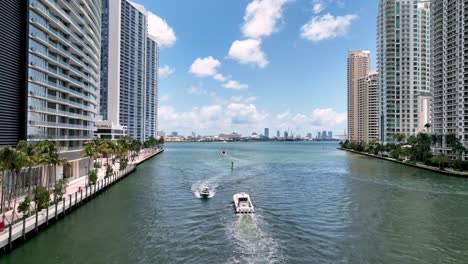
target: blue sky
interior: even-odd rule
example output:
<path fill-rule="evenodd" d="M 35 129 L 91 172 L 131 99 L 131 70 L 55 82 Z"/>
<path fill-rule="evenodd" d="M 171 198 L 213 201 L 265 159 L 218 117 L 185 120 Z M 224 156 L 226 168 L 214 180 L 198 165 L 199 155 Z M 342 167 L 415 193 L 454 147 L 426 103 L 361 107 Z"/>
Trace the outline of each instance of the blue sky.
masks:
<path fill-rule="evenodd" d="M 315 134 L 320 130 L 333 130 L 335 134 L 342 134 L 346 126 L 346 59 L 348 50 L 364 49 L 370 50 L 375 62 L 375 24 L 378 4 L 375 0 L 177 0 L 134 0 L 156 15 L 149 21 L 150 33 L 160 41 L 160 95 L 159 128 L 167 133 L 177 131 L 181 134 L 189 134 L 193 131 L 203 135 L 225 132 L 239 132 L 245 135 L 263 131 L 263 127 L 269 127 L 271 131 L 288 130 L 304 135 L 308 132 Z"/>

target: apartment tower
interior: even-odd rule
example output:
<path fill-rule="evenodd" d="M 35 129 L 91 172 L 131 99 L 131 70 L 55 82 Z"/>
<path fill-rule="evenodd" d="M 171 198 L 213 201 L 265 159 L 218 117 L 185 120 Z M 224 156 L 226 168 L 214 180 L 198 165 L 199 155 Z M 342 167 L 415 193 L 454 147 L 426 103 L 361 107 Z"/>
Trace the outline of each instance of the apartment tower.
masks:
<path fill-rule="evenodd" d="M 440 138 L 433 149 L 435 153 L 451 155 L 448 137 L 450 135 L 456 137 L 467 148 L 468 142 L 468 90 L 466 89 L 468 74 L 468 70 L 465 68 L 468 63 L 465 50 L 468 46 L 468 41 L 466 38 L 468 31 L 467 25 L 468 21 L 468 1 L 464 0 L 442 0 L 438 1 L 433 1 L 431 9 L 432 10 L 431 17 L 432 31 L 431 56 L 433 100 L 432 109 L 432 132 Z M 467 160 L 466 154 L 464 159 Z"/>
<path fill-rule="evenodd" d="M 359 90 L 363 88 L 363 83 L 370 68 L 370 51 L 351 51 L 348 53 L 347 72 L 347 84 L 348 106 L 348 121 L 349 141 L 362 141 L 366 138 L 363 131 L 367 128 L 362 124 L 366 122 L 361 119 L 364 117 L 362 112 L 363 110 L 359 102 L 363 100 L 361 91 Z"/>
<path fill-rule="evenodd" d="M 99 110 L 101 27 L 101 0 L 77 1 L 61 1 L 29 0 L 28 5 L 28 59 L 27 108 L 27 140 L 32 143 L 45 139 L 53 140 L 61 150 L 61 156 L 67 160 L 67 166 L 61 171 L 57 171 L 57 175 L 62 175 L 66 178 L 74 178 L 88 174 L 87 159 L 82 158 L 80 154 L 84 143 L 94 137 L 94 123 Z"/>
<path fill-rule="evenodd" d="M 377 60 L 379 76 L 379 85 L 381 105 L 381 141 L 386 143 L 395 141 L 394 134 L 414 135 L 425 130 L 426 124 L 430 123 L 430 103 L 431 99 L 430 82 L 430 1 L 414 0 L 380 0 L 377 27 Z"/>
<path fill-rule="evenodd" d="M 103 29 L 102 60 L 101 105 L 100 109 L 104 119 L 127 128 L 127 135 L 142 141 L 152 136 L 156 136 L 157 126 L 158 49 L 156 41 L 148 34 L 148 14 L 143 6 L 126 0 L 102 0 L 104 10 L 102 20 Z"/>

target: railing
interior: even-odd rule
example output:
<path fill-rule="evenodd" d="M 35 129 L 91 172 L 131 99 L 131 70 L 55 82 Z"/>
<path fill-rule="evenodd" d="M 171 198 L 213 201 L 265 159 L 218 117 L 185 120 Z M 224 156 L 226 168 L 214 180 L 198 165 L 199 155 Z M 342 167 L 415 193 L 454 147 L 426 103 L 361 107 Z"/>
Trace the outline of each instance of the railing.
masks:
<path fill-rule="evenodd" d="M 131 164 L 124 170 L 115 173 L 108 177 L 96 182 L 96 184 L 88 186 L 72 194 L 68 194 L 62 199 L 48 206 L 40 211 L 36 210 L 33 215 L 20 219 L 11 225 L 7 226 L 0 234 L 0 249 L 8 246 L 8 249 L 11 250 L 14 242 L 19 239 L 26 240 L 26 235 L 31 232 L 38 232 L 38 228 L 43 225 L 48 225 L 50 221 L 56 221 L 60 218 L 62 218 L 75 209 L 96 196 L 98 194 L 106 189 L 135 170 L 136 165 Z"/>

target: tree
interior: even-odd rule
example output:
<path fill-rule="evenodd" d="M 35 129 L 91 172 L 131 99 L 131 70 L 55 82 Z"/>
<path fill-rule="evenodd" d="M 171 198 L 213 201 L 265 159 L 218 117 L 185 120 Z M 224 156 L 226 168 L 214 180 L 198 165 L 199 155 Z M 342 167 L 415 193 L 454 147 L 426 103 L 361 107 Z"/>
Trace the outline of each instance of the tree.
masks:
<path fill-rule="evenodd" d="M 395 134 L 391 137 L 394 139 L 400 144 L 401 144 L 401 142 L 405 140 L 406 136 L 407 135 L 400 133 L 396 133 L 398 134 Z"/>
<path fill-rule="evenodd" d="M 30 211 L 30 206 L 31 200 L 29 196 L 26 196 L 24 200 L 20 203 L 17 209 L 17 212 L 23 214 L 23 219 L 27 217 L 29 215 Z"/>
<path fill-rule="evenodd" d="M 91 160 L 95 161 L 94 160 L 98 155 L 98 153 L 95 146 L 92 141 L 87 143 L 86 143 L 81 154 L 82 157 L 84 157 L 88 158 L 88 174 L 90 173 L 91 169 Z"/>
<path fill-rule="evenodd" d="M 446 167 L 449 161 L 447 157 L 443 155 L 436 155 L 431 158 L 431 162 L 435 164 L 438 164 L 438 168 L 441 170 L 445 167 Z"/>
<path fill-rule="evenodd" d="M 38 212 L 39 211 L 47 207 L 48 204 L 50 200 L 50 193 L 46 188 L 42 186 L 38 186 L 36 189 L 36 193 L 34 197 L 34 201 L 36 204 Z"/>
<path fill-rule="evenodd" d="M 95 184 L 97 180 L 97 170 L 95 169 L 91 171 L 88 176 L 88 180 L 90 185 L 93 184 Z"/>
<path fill-rule="evenodd" d="M 60 179 L 55 185 L 54 192 L 53 190 L 54 195 L 57 199 L 55 200 L 61 200 L 64 194 L 66 193 L 67 181 L 66 179 Z"/>
<path fill-rule="evenodd" d="M 430 123 L 426 123 L 424 126 L 425 130 L 428 131 L 430 129 L 431 125 Z"/>

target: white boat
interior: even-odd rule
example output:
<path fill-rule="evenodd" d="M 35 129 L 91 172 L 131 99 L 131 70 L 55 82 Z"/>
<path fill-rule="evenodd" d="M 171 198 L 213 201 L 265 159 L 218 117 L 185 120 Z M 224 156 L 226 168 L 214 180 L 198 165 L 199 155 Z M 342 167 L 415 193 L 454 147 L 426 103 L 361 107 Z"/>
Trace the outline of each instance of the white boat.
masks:
<path fill-rule="evenodd" d="M 225 156 L 226 155 L 226 151 L 224 150 L 223 149 L 220 153 L 220 155 Z"/>
<path fill-rule="evenodd" d="M 247 193 L 241 192 L 243 193 L 238 193 L 233 196 L 234 204 L 236 212 L 237 213 L 242 213 L 240 214 L 247 213 L 254 213 L 254 208 L 249 195 Z"/>
<path fill-rule="evenodd" d="M 203 187 L 202 189 L 201 187 L 200 193 L 199 191 L 201 197 L 204 198 L 209 198 L 209 197 L 211 193 L 208 187 Z"/>

